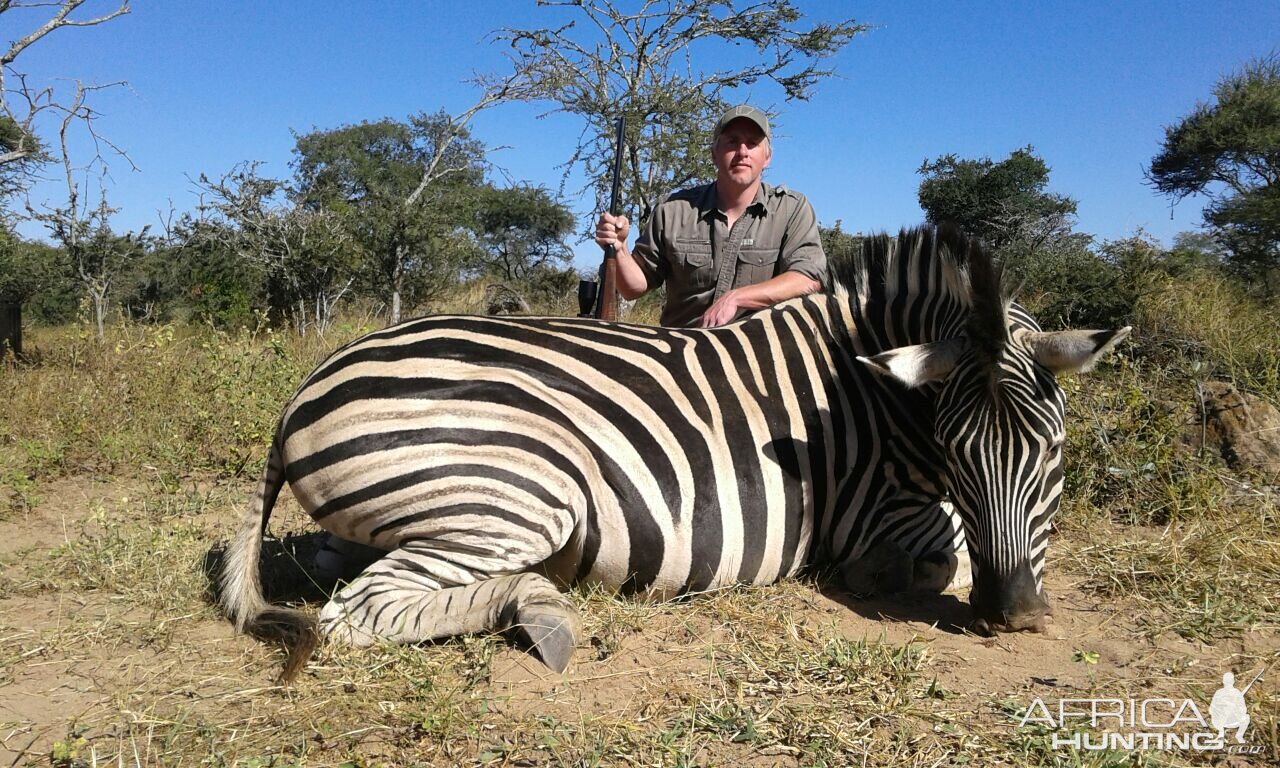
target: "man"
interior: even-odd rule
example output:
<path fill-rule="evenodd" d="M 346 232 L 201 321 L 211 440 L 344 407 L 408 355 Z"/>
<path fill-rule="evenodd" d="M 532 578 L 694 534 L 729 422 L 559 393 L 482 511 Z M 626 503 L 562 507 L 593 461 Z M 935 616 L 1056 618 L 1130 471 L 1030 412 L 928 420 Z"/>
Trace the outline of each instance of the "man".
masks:
<path fill-rule="evenodd" d="M 781 186 L 773 187 L 760 179 L 773 154 L 767 115 L 750 105 L 740 105 L 727 110 L 713 130 L 711 152 L 716 171 L 716 182 L 671 194 L 654 210 L 632 250 L 626 246 L 631 227 L 626 217 L 602 213 L 597 225 L 596 243 L 616 248 L 618 293 L 631 300 L 665 283 L 667 287 L 666 302 L 660 321 L 663 326 L 710 327 L 727 323 L 748 312 L 819 290 L 825 278 L 826 262 L 813 209 L 804 196 Z"/>

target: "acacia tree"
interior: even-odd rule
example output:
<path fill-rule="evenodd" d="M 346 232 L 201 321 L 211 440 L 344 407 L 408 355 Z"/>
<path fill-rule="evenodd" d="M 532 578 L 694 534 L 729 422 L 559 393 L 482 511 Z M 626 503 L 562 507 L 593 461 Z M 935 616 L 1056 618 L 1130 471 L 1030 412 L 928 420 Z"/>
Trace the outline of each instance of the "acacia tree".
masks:
<path fill-rule="evenodd" d="M 108 297 L 117 277 L 140 252 L 134 245 L 140 244 L 145 237 L 145 230 L 137 236 L 137 243 L 131 243 L 129 235 L 119 237 L 113 234 L 110 225 L 110 217 L 116 212 L 108 204 L 105 190 L 100 177 L 97 195 L 97 204 L 92 206 L 77 177 L 77 171 L 82 170 L 87 174 L 97 166 L 105 175 L 105 165 L 99 153 L 81 170 L 74 165 L 68 143 L 69 132 L 78 119 L 90 125 L 91 117 L 85 106 L 88 94 L 100 87 L 77 83 L 75 97 L 69 107 L 57 107 L 64 112 L 58 131 L 60 157 L 66 189 L 66 206 L 45 206 L 38 210 L 28 205 L 28 215 L 45 226 L 54 240 L 63 247 L 78 278 L 93 301 L 98 342 L 105 342 L 105 316 Z"/>
<path fill-rule="evenodd" d="M 1276 289 L 1276 272 L 1280 270 L 1280 53 L 1249 62 L 1242 70 L 1222 79 L 1212 90 L 1217 103 L 1201 103 L 1181 121 L 1166 128 L 1164 144 L 1147 171 L 1147 180 L 1158 191 L 1177 202 L 1195 194 L 1209 197 L 1203 219 L 1228 250 L 1228 264 L 1243 276 L 1260 281 L 1267 293 Z"/>
<path fill-rule="evenodd" d="M 74 166 L 68 146 L 68 135 L 77 124 L 89 133 L 97 148 L 106 147 L 128 160 L 123 152 L 94 129 L 95 112 L 88 103 L 91 93 L 120 84 L 87 85 L 76 80 L 72 97 L 60 96 L 53 86 L 30 86 L 28 75 L 15 66 L 25 50 L 62 28 L 96 26 L 130 12 L 129 0 L 98 7 L 115 8 L 94 17 L 75 13 L 89 0 L 52 0 L 48 2 L 19 2 L 0 0 L 0 15 L 11 29 L 26 27 L 28 33 L 10 42 L 7 50 L 0 54 L 0 202 L 26 187 L 38 167 L 52 158 L 48 146 L 37 137 L 37 124 L 44 114 L 56 118 L 58 153 L 66 183 L 66 205 L 45 206 L 36 211 L 28 202 L 27 214 L 44 225 L 65 252 L 80 282 L 93 301 L 98 340 L 105 341 L 104 324 L 108 295 L 120 271 L 136 254 L 144 236 L 114 236 L 109 225 L 110 210 L 100 181 L 96 205 L 74 177 L 79 170 L 87 177 L 96 169 L 105 170 L 105 162 L 99 149 L 82 168 Z"/>
<path fill-rule="evenodd" d="M 953 222 L 981 239 L 1008 260 L 1025 261 L 1042 249 L 1051 248 L 1070 236 L 1077 203 L 1069 197 L 1047 192 L 1050 168 L 1029 146 L 1013 151 L 1006 159 L 996 162 L 989 158 L 965 159 L 949 154 L 923 163 L 917 171 L 923 178 L 919 186 L 918 200 L 930 223 Z"/>
<path fill-rule="evenodd" d="M 471 255 L 471 249 L 459 246 L 457 232 L 468 225 L 471 205 L 482 179 L 485 148 L 444 112 L 415 115 L 405 123 L 387 119 L 298 136 L 294 152 L 295 198 L 300 207 L 315 211 L 329 210 L 340 215 L 363 253 L 363 276 L 368 288 L 387 303 L 391 323 L 400 322 L 403 304 L 415 304 L 430 298 L 454 280 Z"/>
<path fill-rule="evenodd" d="M 34 217 L 45 225 L 54 241 L 64 249 L 72 271 L 92 303 L 95 328 L 99 343 L 105 342 L 105 320 L 111 294 L 120 275 L 128 270 L 134 262 L 142 256 L 146 249 L 147 227 L 138 233 L 116 234 L 110 226 L 110 219 L 116 210 L 109 207 L 104 193 L 100 193 L 98 206 L 91 211 L 83 212 L 76 208 L 74 194 L 69 208 L 56 208 L 32 213 Z"/>
<path fill-rule="evenodd" d="M 484 264 L 488 270 L 507 280 L 527 279 L 535 272 L 554 266 L 567 264 L 573 255 L 565 240 L 574 227 L 574 218 L 571 212 L 544 189 L 537 187 L 519 186 L 511 188 L 491 188 L 482 195 L 476 215 L 476 227 L 484 253 Z"/>
<path fill-rule="evenodd" d="M 508 85 L 508 98 L 534 102 L 549 101 L 556 105 L 552 111 L 572 114 L 587 123 L 565 168 L 565 180 L 576 166 L 586 174 L 595 192 L 597 211 L 606 206 L 615 118 L 626 117 L 624 195 L 642 220 L 666 192 L 713 176 L 708 149 L 711 129 L 733 91 L 767 81 L 780 88 L 785 99 L 808 99 L 816 85 L 834 72 L 821 64 L 868 27 L 850 20 L 805 25 L 803 15 L 790 0 L 764 0 L 739 6 L 730 0 L 646 0 L 636 11 L 624 11 L 616 0 L 540 0 L 539 5 L 569 9 L 576 18 L 560 27 L 532 29 L 502 28 L 495 36 L 511 46 L 515 77 Z M 739 46 L 752 51 L 745 57 L 732 51 Z M 698 63 L 713 59 L 722 63 L 713 67 Z"/>

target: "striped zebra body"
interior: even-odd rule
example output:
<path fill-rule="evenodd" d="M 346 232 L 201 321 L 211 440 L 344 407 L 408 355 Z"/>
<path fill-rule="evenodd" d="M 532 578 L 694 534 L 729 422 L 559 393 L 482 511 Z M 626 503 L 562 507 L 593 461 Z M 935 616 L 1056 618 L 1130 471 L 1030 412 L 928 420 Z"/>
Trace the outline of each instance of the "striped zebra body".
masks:
<path fill-rule="evenodd" d="M 703 330 L 665 329 L 559 318 L 428 317 L 372 333 L 339 349 L 305 380 L 283 414 L 257 503 L 233 546 L 224 577 L 227 610 L 245 627 L 264 609 L 252 569 L 273 498 L 285 479 L 306 511 L 332 535 L 389 551 L 320 611 L 320 630 L 345 642 L 368 643 L 379 637 L 405 642 L 519 625 L 549 665 L 562 670 L 572 652 L 576 618 L 553 584 L 596 583 L 628 593 L 663 598 L 740 583 L 771 583 L 815 562 L 836 565 L 856 588 L 875 579 L 884 559 L 912 562 L 951 555 L 963 545 L 962 527 L 988 547 L 978 554 L 985 570 L 1029 571 L 1040 593 L 1046 531 L 1061 488 L 1060 454 L 1018 458 L 1010 445 L 976 459 L 981 472 L 1002 476 L 1034 462 L 1036 477 L 1012 484 L 1033 496 L 1010 526 L 982 510 L 987 481 L 969 478 L 938 428 L 946 420 L 962 433 L 975 414 L 979 425 L 993 366 L 1025 364 L 1048 397 L 1035 399 L 1030 417 L 1043 432 L 1061 435 L 1061 389 L 1031 360 L 981 360 L 970 386 L 901 377 L 934 346 L 974 333 L 974 319 L 988 303 L 998 302 L 1002 339 L 1038 333 L 1033 320 L 996 296 L 977 296 L 968 243 L 954 234 L 944 248 L 930 228 L 872 242 L 860 263 L 835 265 L 829 292 L 792 300 L 728 326 Z M 975 453 L 999 444 L 1013 409 L 999 409 Z M 958 516 L 944 500 L 954 486 L 971 505 Z"/>
<path fill-rule="evenodd" d="M 387 330 L 339 352 L 306 382 L 282 420 L 281 441 L 289 483 L 307 511 L 333 534 L 391 551 L 407 540 L 432 537 L 457 521 L 483 539 L 492 535 L 473 515 L 505 514 L 518 517 L 509 536 L 531 529 L 560 555 L 554 571 L 564 582 L 582 581 L 663 598 L 738 583 L 769 583 L 794 574 L 816 548 L 835 553 L 867 545 L 884 519 L 835 513 L 897 499 L 888 464 L 880 455 L 889 435 L 918 425 L 895 423 L 890 416 L 910 412 L 901 401 L 912 393 L 891 389 L 844 352 L 842 377 L 817 373 L 832 370 L 830 303 L 811 298 L 718 331 L 684 331 L 550 318 L 432 317 Z M 937 502 L 937 486 L 911 488 L 922 507 Z M 832 535 L 814 538 L 815 519 Z"/>

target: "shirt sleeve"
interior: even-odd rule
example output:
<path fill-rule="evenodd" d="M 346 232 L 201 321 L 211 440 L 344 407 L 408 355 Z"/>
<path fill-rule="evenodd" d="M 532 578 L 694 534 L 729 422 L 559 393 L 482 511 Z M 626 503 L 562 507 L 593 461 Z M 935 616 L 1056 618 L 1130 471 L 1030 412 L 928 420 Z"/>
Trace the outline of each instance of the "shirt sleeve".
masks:
<path fill-rule="evenodd" d="M 791 271 L 803 274 L 825 285 L 827 276 L 827 260 L 821 241 L 816 217 L 812 205 L 802 195 L 784 231 L 780 272 Z"/>
<path fill-rule="evenodd" d="M 660 203 L 653 211 L 643 228 L 631 252 L 632 257 L 646 277 L 647 290 L 653 290 L 664 283 L 666 275 L 666 261 L 660 251 L 663 243 L 662 234 L 664 218 L 663 210 L 664 206 Z"/>

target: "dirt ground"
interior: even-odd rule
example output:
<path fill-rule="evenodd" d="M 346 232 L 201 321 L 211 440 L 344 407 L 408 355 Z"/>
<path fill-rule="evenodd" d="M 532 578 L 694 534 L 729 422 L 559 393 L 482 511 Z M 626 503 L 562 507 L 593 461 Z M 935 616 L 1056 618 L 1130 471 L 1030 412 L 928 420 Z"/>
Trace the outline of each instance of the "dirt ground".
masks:
<path fill-rule="evenodd" d="M 292 691 L 275 687 L 279 652 L 234 631 L 209 602 L 208 555 L 236 521 L 252 482 L 159 489 L 147 479 L 105 481 L 71 477 L 51 484 L 33 505 L 0 520 L 0 765 L 181 764 L 621 764 L 629 750 L 641 764 L 837 765 L 861 753 L 863 764 L 1104 764 L 1189 763 L 1276 764 L 1280 639 L 1274 627 L 1245 628 L 1208 644 L 1162 629 L 1163 616 L 1138 600 L 1101 601 L 1064 565 L 1052 563 L 1047 584 L 1056 609 L 1048 633 L 979 638 L 962 632 L 968 609 L 963 596 L 896 596 L 862 601 L 803 581 L 651 607 L 592 595 L 583 598 L 585 636 L 566 675 L 556 675 L 501 638 L 458 640 L 420 649 L 324 650 Z M 1254 754 L 1109 753 L 1107 758 L 1051 749 L 1019 727 L 1021 713 L 1038 698 L 1053 709 L 1061 699 L 1192 699 L 1204 714 L 1225 670 L 1244 678 L 1266 670 L 1245 698 L 1255 719 L 1248 738 Z M 298 532 L 299 561 L 314 538 L 290 499 L 272 524 L 276 533 Z M 789 637 L 814 656 L 778 657 Z M 863 666 L 831 659 L 836 652 L 863 654 Z M 858 735 L 846 746 L 826 744 L 841 733 Z M 834 679 L 852 668 L 864 670 L 862 680 Z M 1071 549 L 1072 540 L 1058 540 L 1054 551 Z M 831 752 L 814 752 L 819 737 Z"/>

